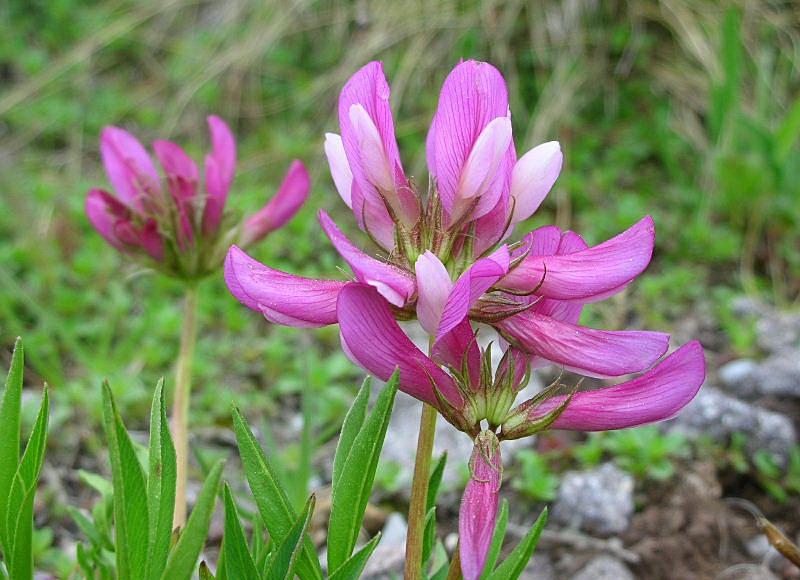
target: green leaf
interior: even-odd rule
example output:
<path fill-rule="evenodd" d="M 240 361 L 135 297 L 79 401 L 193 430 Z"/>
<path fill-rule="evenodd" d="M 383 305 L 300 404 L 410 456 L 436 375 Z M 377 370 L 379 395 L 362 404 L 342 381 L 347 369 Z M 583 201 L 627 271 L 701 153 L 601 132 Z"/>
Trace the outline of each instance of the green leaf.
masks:
<path fill-rule="evenodd" d="M 775 138 L 776 155 L 779 161 L 784 162 L 791 152 L 792 148 L 800 136 L 800 96 L 798 96 L 783 119 L 781 123 L 779 123 Z"/>
<path fill-rule="evenodd" d="M 388 426 L 398 385 L 398 373 L 395 372 L 380 394 L 371 413 L 354 440 L 336 486 L 332 488 L 331 511 L 328 538 L 328 557 L 329 569 L 335 572 L 351 555 L 356 543 L 372 488 L 380 454 Z"/>
<path fill-rule="evenodd" d="M 340 478 L 341 473 L 356 437 L 362 427 L 366 417 L 367 408 L 371 387 L 371 379 L 368 375 L 363 382 L 361 387 L 348 412 L 345 417 L 342 427 L 334 458 L 332 474 L 332 488 L 336 487 Z"/>
<path fill-rule="evenodd" d="M 426 508 L 427 512 L 423 537 L 423 551 L 422 555 L 423 569 L 427 564 L 436 541 L 436 527 L 435 508 L 439 490 L 447 460 L 446 450 L 440 457 L 430 475 L 426 501 Z"/>
<path fill-rule="evenodd" d="M 39 477 L 45 454 L 48 431 L 49 409 L 49 394 L 46 384 L 37 418 L 16 472 L 7 498 L 6 531 L 8 540 L 5 553 L 8 565 L 9 577 L 14 579 L 25 580 L 33 577 L 33 507 Z"/>
<path fill-rule="evenodd" d="M 176 489 L 176 455 L 167 420 L 163 392 L 164 379 L 162 378 L 157 385 L 153 399 L 151 410 L 149 457 L 149 468 L 147 484 L 147 496 L 149 531 L 145 578 L 156 580 L 160 578 L 166 564 L 171 542 Z"/>
<path fill-rule="evenodd" d="M 264 523 L 271 537 L 276 543 L 280 543 L 288 534 L 297 518 L 296 514 L 285 492 L 264 453 L 238 409 L 233 408 L 233 423 L 244 471 Z M 310 539 L 305 536 L 303 550 L 298 565 L 298 575 L 304 578 L 322 580 L 322 573 L 316 553 Z"/>
<path fill-rule="evenodd" d="M 265 580 L 292 580 L 295 576 L 295 570 L 298 558 L 303 544 L 302 540 L 306 535 L 313 513 L 316 500 L 315 495 L 312 494 L 307 501 L 302 513 L 291 529 L 288 535 L 272 554 L 264 576 Z"/>
<path fill-rule="evenodd" d="M 436 540 L 436 506 L 432 506 L 428 511 L 425 518 L 425 525 L 423 537 L 422 557 L 423 569 L 426 566 L 434 548 Z"/>
<path fill-rule="evenodd" d="M 489 580 L 516 580 L 521 575 L 528 563 L 535 549 L 542 531 L 547 520 L 548 514 L 547 507 L 541 513 L 539 517 L 526 535 L 517 545 L 502 564 L 501 564 L 488 576 Z"/>
<path fill-rule="evenodd" d="M 332 574 L 330 575 L 329 580 L 357 580 L 360 576 L 374 550 L 377 546 L 381 538 L 381 534 L 378 533 L 362 548 L 354 554 Z"/>
<path fill-rule="evenodd" d="M 438 494 L 447 460 L 447 453 L 445 450 L 440 457 L 431 473 L 429 480 L 428 490 L 426 498 L 426 510 L 429 510 L 436 505 Z"/>
<path fill-rule="evenodd" d="M 105 431 L 108 442 L 112 475 L 117 572 L 121 580 L 137 580 L 144 577 L 148 545 L 148 511 L 145 478 L 132 442 L 116 407 L 110 387 L 107 381 L 103 385 L 103 409 Z"/>
<path fill-rule="evenodd" d="M 495 527 L 481 578 L 486 578 L 493 570 L 501 551 L 505 536 L 509 514 L 508 500 L 503 497 L 500 507 L 499 513 L 495 523 Z"/>
<path fill-rule="evenodd" d="M 225 568 L 228 578 L 245 579 L 258 579 L 259 575 L 252 557 L 249 551 L 247 542 L 239 520 L 238 513 L 228 485 L 224 484 L 224 496 L 225 512 L 224 539 L 226 550 Z"/>
<path fill-rule="evenodd" d="M 211 469 L 204 483 L 196 503 L 189 516 L 187 523 L 176 544 L 171 551 L 161 578 L 165 580 L 181 580 L 185 578 L 190 578 L 195 569 L 196 563 L 206 539 L 211 518 L 213 514 L 216 498 L 220 483 L 224 462 L 220 460 Z"/>
<path fill-rule="evenodd" d="M 24 349 L 21 339 L 17 337 L 0 407 L 0 498 L 8 498 L 14 476 L 19 463 L 21 398 L 24 362 Z M 0 550 L 7 546 L 6 525 L 7 504 L 4 500 L 0 500 Z"/>

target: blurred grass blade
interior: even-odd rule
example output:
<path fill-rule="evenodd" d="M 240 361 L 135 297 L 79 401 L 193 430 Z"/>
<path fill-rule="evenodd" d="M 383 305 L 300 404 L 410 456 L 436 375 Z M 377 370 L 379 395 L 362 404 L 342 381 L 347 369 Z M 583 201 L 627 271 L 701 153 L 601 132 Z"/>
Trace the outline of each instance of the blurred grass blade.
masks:
<path fill-rule="evenodd" d="M 108 381 L 103 383 L 103 413 L 105 430 L 108 443 L 112 475 L 117 573 L 121 580 L 138 580 L 144 578 L 149 536 L 147 494 L 144 474 L 136 454 L 134 447 L 118 411 Z"/>
<path fill-rule="evenodd" d="M 332 474 L 332 479 L 331 488 L 337 487 L 338 481 L 347 458 L 358 433 L 361 429 L 366 417 L 367 408 L 371 387 L 371 379 L 368 375 L 363 382 L 361 387 L 358 393 L 345 417 L 342 427 L 334 458 Z"/>
<path fill-rule="evenodd" d="M 259 575 L 250 551 L 240 522 L 238 513 L 228 485 L 224 484 L 225 519 L 224 530 L 224 539 L 226 550 L 225 568 L 227 577 L 234 579 L 258 579 Z"/>
<path fill-rule="evenodd" d="M 166 565 L 172 534 L 172 528 L 176 489 L 176 454 L 166 415 L 163 389 L 164 383 L 163 377 L 157 384 L 151 408 L 149 456 L 149 468 L 147 484 L 147 495 L 149 530 L 146 571 L 145 578 L 158 580 Z"/>
<path fill-rule="evenodd" d="M 329 580 L 356 580 L 361 577 L 361 574 L 374 550 L 377 546 L 381 538 L 381 534 L 378 533 L 363 547 L 354 554 L 332 574 L 330 575 Z"/>
<path fill-rule="evenodd" d="M 800 136 L 800 96 L 798 96 L 787 113 L 782 121 L 779 125 L 775 138 L 776 156 L 780 162 L 784 162 L 791 152 L 792 148 Z"/>
<path fill-rule="evenodd" d="M 14 476 L 19 463 L 21 398 L 24 362 L 24 350 L 21 338 L 17 338 L 15 345 L 0 407 L 0 498 L 4 498 L 8 498 Z M 0 548 L 7 551 L 6 520 L 8 505 L 4 499 L 0 501 Z"/>
<path fill-rule="evenodd" d="M 26 580 L 33 577 L 33 512 L 35 495 L 46 449 L 49 414 L 49 394 L 46 384 L 37 418 L 16 472 L 7 500 L 6 529 L 8 542 L 6 555 L 9 577 L 15 580 Z"/>
<path fill-rule="evenodd" d="M 185 578 L 190 578 L 194 571 L 201 551 L 205 543 L 219 487 L 224 462 L 221 460 L 213 466 L 206 479 L 199 495 L 196 503 L 190 514 L 185 527 L 181 533 L 177 542 L 171 551 L 161 578 L 165 580 L 181 580 Z"/>
<path fill-rule="evenodd" d="M 336 485 L 332 488 L 331 509 L 328 534 L 328 560 L 329 570 L 336 571 L 351 555 L 356 544 L 371 491 L 378 462 L 383 445 L 398 387 L 398 373 L 395 372 L 381 392 L 370 415 L 365 421 L 352 444 Z"/>
<path fill-rule="evenodd" d="M 504 497 L 501 502 L 500 508 L 487 557 L 482 578 L 486 578 L 493 570 L 501 551 L 505 536 L 509 514 L 508 500 Z"/>
<path fill-rule="evenodd" d="M 306 535 L 315 507 L 316 497 L 312 494 L 307 501 L 302 512 L 286 537 L 272 554 L 264 576 L 264 580 L 292 580 L 295 576 L 296 564 L 303 545 L 303 539 Z"/>
<path fill-rule="evenodd" d="M 530 530 L 503 562 L 488 576 L 489 580 L 516 580 L 521 575 L 528 563 L 535 549 L 542 531 L 546 523 L 548 515 L 548 511 L 545 507 Z"/>
<path fill-rule="evenodd" d="M 233 408 L 233 423 L 244 471 L 264 523 L 273 541 L 280 543 L 288 534 L 295 522 L 297 517 L 285 491 L 278 480 L 275 472 L 269 463 L 264 453 L 238 409 Z M 322 580 L 322 572 L 316 553 L 310 539 L 305 536 L 303 551 L 298 563 L 298 575 L 303 578 Z"/>

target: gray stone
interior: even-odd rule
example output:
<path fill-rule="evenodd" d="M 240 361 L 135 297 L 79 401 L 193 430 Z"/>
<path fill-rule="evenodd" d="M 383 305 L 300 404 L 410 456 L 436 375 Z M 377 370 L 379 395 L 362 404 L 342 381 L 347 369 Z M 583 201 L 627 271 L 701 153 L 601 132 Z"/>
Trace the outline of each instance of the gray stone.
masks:
<path fill-rule="evenodd" d="M 769 451 L 781 465 L 785 465 L 792 447 L 797 443 L 797 435 L 791 420 L 785 415 L 770 411 L 727 395 L 714 387 L 704 386 L 693 401 L 674 419 L 663 424 L 665 429 L 680 432 L 691 438 L 706 436 L 720 443 L 726 443 L 734 433 L 743 433 L 746 437 L 746 450 L 751 454 L 761 449 Z"/>
<path fill-rule="evenodd" d="M 594 558 L 572 578 L 575 580 L 635 580 L 635 578 L 629 569 L 622 562 L 611 556 L 607 555 L 601 555 Z"/>
<path fill-rule="evenodd" d="M 800 398 L 800 349 L 787 349 L 774 354 L 763 361 L 759 366 L 756 380 L 759 392 L 764 395 L 768 395 Z"/>
<path fill-rule="evenodd" d="M 402 574 L 405 558 L 405 544 L 407 533 L 407 524 L 404 517 L 398 513 L 391 513 L 388 518 L 382 531 L 382 538 L 369 560 L 363 572 L 362 578 L 374 580 L 395 578 Z"/>
<path fill-rule="evenodd" d="M 718 373 L 720 380 L 724 386 L 739 394 L 745 395 L 749 390 L 755 392 L 757 388 L 756 384 L 759 367 L 758 363 L 749 359 L 742 359 L 729 362 L 719 368 Z"/>
<path fill-rule="evenodd" d="M 621 470 L 611 463 L 606 463 L 597 468 L 586 471 L 569 471 L 564 474 L 552 512 L 554 521 L 565 525 L 582 529 L 590 533 L 606 536 L 624 532 L 628 528 L 634 509 L 634 480 L 631 475 Z"/>
<path fill-rule="evenodd" d="M 543 553 L 536 552 L 531 560 L 520 576 L 520 580 L 555 580 L 557 577 L 555 568 L 549 556 Z"/>
<path fill-rule="evenodd" d="M 800 348 L 800 312 L 793 312 L 766 310 L 756 324 L 756 333 L 758 346 L 769 353 L 775 353 L 787 349 L 795 349 Z"/>

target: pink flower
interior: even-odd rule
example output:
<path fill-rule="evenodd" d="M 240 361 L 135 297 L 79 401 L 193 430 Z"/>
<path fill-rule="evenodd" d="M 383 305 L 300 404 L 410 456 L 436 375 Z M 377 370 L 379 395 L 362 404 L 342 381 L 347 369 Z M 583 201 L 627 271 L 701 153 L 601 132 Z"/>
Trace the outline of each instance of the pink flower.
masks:
<path fill-rule="evenodd" d="M 500 451 L 500 444 L 495 434 L 490 431 L 482 431 L 475 439 L 473 452 L 470 461 L 470 477 L 462 498 L 459 515 L 459 553 L 464 580 L 478 580 L 484 568 L 494 531 L 499 502 L 499 495 L 502 479 L 502 463 Z"/>
<path fill-rule="evenodd" d="M 401 389 L 438 408 L 460 429 L 477 436 L 477 425 L 490 410 L 498 427 L 512 400 L 490 409 L 471 393 L 481 375 L 480 353 L 474 339 L 473 323 L 491 325 L 510 346 L 517 371 L 553 364 L 593 377 L 614 377 L 647 371 L 667 352 L 669 336 L 661 332 L 596 330 L 578 324 L 583 305 L 600 300 L 623 290 L 646 268 L 652 255 L 655 235 L 652 218 L 646 217 L 614 238 L 591 248 L 579 235 L 549 225 L 527 234 L 519 244 L 504 245 L 514 228 L 538 208 L 557 179 L 563 158 L 558 142 L 541 144 L 518 158 L 513 141 L 506 85 L 500 73 L 489 64 L 466 60 L 455 67 L 445 80 L 426 141 L 430 180 L 412 180 L 406 176 L 395 137 L 389 89 L 381 63 L 373 62 L 360 69 L 345 85 L 338 100 L 341 135 L 327 134 L 324 147 L 336 188 L 362 230 L 383 250 L 380 256 L 362 250 L 348 239 L 325 212 L 318 214 L 321 227 L 352 272 L 352 282 L 302 278 L 261 265 L 235 246 L 228 253 L 224 272 L 230 290 L 243 304 L 260 312 L 271 322 L 302 327 L 339 323 L 343 349 L 360 366 L 384 380 L 399 366 Z M 416 318 L 432 339 L 430 357 L 412 344 L 395 321 Z M 696 363 L 687 373 L 687 394 L 697 385 Z M 416 183 L 431 182 L 428 192 L 418 191 Z"/>
<path fill-rule="evenodd" d="M 294 161 L 275 197 L 262 209 L 247 219 L 239 231 L 223 220 L 227 196 L 235 174 L 236 148 L 234 137 L 225 123 L 219 117 L 211 116 L 208 120 L 213 150 L 205 159 L 204 191 L 201 187 L 199 170 L 194 161 L 175 143 L 161 140 L 153 142 L 153 150 L 165 176 L 162 180 L 148 152 L 133 135 L 117 127 L 105 127 L 101 137 L 101 154 L 106 172 L 117 196 L 100 189 L 92 189 L 87 196 L 86 212 L 94 227 L 112 246 L 125 253 L 144 259 L 152 266 L 180 277 L 195 278 L 206 274 L 216 268 L 221 258 L 220 246 L 227 247 L 233 236 L 238 236 L 243 245 L 252 244 L 286 223 L 306 200 L 309 189 L 309 177 L 302 163 Z"/>

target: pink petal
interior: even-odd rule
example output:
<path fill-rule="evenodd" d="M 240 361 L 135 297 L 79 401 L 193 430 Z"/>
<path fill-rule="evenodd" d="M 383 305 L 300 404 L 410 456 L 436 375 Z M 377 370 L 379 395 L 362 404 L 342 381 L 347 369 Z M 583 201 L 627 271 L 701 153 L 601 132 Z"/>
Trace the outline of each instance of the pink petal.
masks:
<path fill-rule="evenodd" d="M 498 70 L 486 63 L 466 61 L 454 68 L 443 84 L 438 107 L 432 123 L 427 143 L 427 155 L 429 169 L 436 183 L 443 206 L 448 215 L 452 215 L 459 197 L 459 191 L 465 166 L 481 133 L 495 119 L 508 117 L 508 98 L 505 82 Z M 496 196 L 495 188 L 502 188 L 506 173 L 512 169 L 504 165 L 495 172 L 494 182 L 485 189 Z M 492 208 L 494 204 L 487 204 L 486 212 Z"/>
<path fill-rule="evenodd" d="M 444 308 L 453 286 L 449 273 L 438 257 L 428 250 L 417 259 L 415 266 L 418 296 L 416 309 L 417 317 L 423 329 L 431 335 L 436 335 Z"/>
<path fill-rule="evenodd" d="M 460 371 L 466 358 L 468 371 L 474 387 L 479 387 L 481 356 L 480 349 L 473 329 L 469 320 L 465 318 L 461 322 L 434 344 L 431 355 L 436 361 L 450 366 Z"/>
<path fill-rule="evenodd" d="M 511 181 L 511 195 L 514 202 L 514 208 L 511 223 L 518 223 L 533 215 L 547 195 L 558 177 L 563 163 L 563 156 L 558 142 L 552 141 L 535 147 L 518 160 L 514 166 Z"/>
<path fill-rule="evenodd" d="M 178 145 L 169 141 L 160 140 L 153 143 L 153 149 L 167 177 L 168 188 L 178 208 L 181 228 L 178 242 L 183 250 L 193 239 L 194 207 L 191 200 L 196 196 L 199 179 L 199 173 L 196 165 Z"/>
<path fill-rule="evenodd" d="M 374 196 L 365 196 L 357 181 L 353 181 L 351 187 L 351 207 L 360 228 L 364 231 L 381 247 L 388 251 L 392 251 L 395 246 L 394 223 L 388 212 L 382 199 Z"/>
<path fill-rule="evenodd" d="M 483 572 L 495 527 L 499 501 L 499 495 L 502 479 L 502 463 L 499 443 L 493 432 L 485 431 L 477 435 L 470 463 L 471 475 L 462 498 L 459 514 L 459 548 L 462 572 L 464 580 L 478 580 Z"/>
<path fill-rule="evenodd" d="M 527 310 L 495 324 L 506 339 L 519 348 L 589 376 L 618 376 L 641 371 L 648 368 L 665 353 L 668 347 L 669 335 L 664 333 L 641 331 L 609 331 L 592 329 L 567 323 Z"/>
<path fill-rule="evenodd" d="M 414 279 L 406 272 L 394 266 L 370 257 L 357 248 L 349 241 L 325 212 L 320 210 L 319 219 L 324 231 L 338 252 L 350 266 L 359 281 L 376 288 L 383 297 L 397 307 L 403 307 L 416 291 Z"/>
<path fill-rule="evenodd" d="M 344 348 L 350 357 L 366 370 L 382 380 L 388 380 L 396 368 L 400 368 L 400 390 L 438 408 L 438 402 L 431 380 L 435 382 L 438 388 L 448 401 L 460 408 L 463 402 L 452 379 L 410 341 L 394 319 L 387 303 L 374 288 L 359 283 L 349 283 L 340 291 L 338 302 L 338 316 Z"/>
<path fill-rule="evenodd" d="M 692 341 L 675 351 L 656 366 L 638 378 L 613 386 L 575 394 L 572 400 L 551 427 L 557 429 L 595 431 L 627 428 L 672 418 L 695 397 L 705 378 L 705 362 L 702 346 L 698 341 Z M 531 412 L 529 418 L 533 420 L 558 407 L 564 400 L 564 395 L 549 399 Z"/>
<path fill-rule="evenodd" d="M 502 246 L 489 257 L 477 261 L 466 271 L 462 275 L 456 283 L 445 304 L 436 338 L 437 342 L 468 316 L 470 309 L 481 296 L 508 272 L 510 256 L 506 246 Z"/>
<path fill-rule="evenodd" d="M 580 251 L 564 255 L 536 255 L 534 251 L 504 278 L 499 286 L 517 291 L 531 291 L 540 285 L 537 294 L 557 299 L 570 300 L 585 298 L 604 293 L 627 284 L 644 270 L 651 259 L 655 237 L 653 219 L 647 216 L 626 231 L 599 245 Z"/>
<path fill-rule="evenodd" d="M 339 292 L 346 282 L 303 278 L 269 268 L 250 257 L 237 246 L 232 246 L 226 257 L 224 269 L 225 281 L 231 293 L 244 305 L 263 314 L 270 322 L 299 327 L 317 327 L 337 323 L 336 303 Z"/>
<path fill-rule="evenodd" d="M 261 209 L 245 221 L 242 237 L 242 244 L 246 246 L 258 241 L 271 232 L 280 228 L 288 222 L 297 212 L 307 199 L 310 187 L 310 180 L 306 167 L 298 160 L 294 160 L 291 165 L 275 196 Z"/>
<path fill-rule="evenodd" d="M 147 151 L 133 135 L 126 131 L 116 127 L 110 126 L 104 128 L 101 135 L 101 156 L 108 176 L 120 200 L 127 205 L 141 211 L 145 197 L 158 195 L 160 191 L 158 173 Z"/>
<path fill-rule="evenodd" d="M 207 120 L 210 132 L 212 145 L 212 152 L 205 159 L 205 173 L 207 197 L 203 219 L 203 232 L 210 233 L 216 231 L 221 220 L 230 187 L 234 179 L 236 162 L 236 144 L 234 136 L 223 120 L 215 116 L 209 116 Z"/>
<path fill-rule="evenodd" d="M 502 188 L 497 186 L 497 174 L 502 165 L 512 140 L 511 117 L 497 117 L 487 124 L 476 140 L 462 170 L 458 189 L 456 193 L 456 202 L 451 215 L 451 221 L 456 222 L 462 217 L 464 211 L 471 205 L 474 198 L 480 198 L 470 217 L 476 219 L 486 214 L 494 208 L 502 193 Z"/>
<path fill-rule="evenodd" d="M 353 175 L 346 157 L 342 140 L 339 135 L 331 133 L 326 133 L 324 148 L 329 165 L 332 178 L 339 194 L 347 206 L 352 209 L 351 191 L 353 179 Z"/>
<path fill-rule="evenodd" d="M 353 177 L 365 198 L 370 199 L 372 204 L 377 205 L 385 198 L 400 220 L 408 226 L 412 226 L 419 218 L 418 202 L 404 175 L 395 136 L 393 119 L 389 102 L 390 89 L 384 75 L 382 62 L 371 62 L 363 67 L 351 77 L 342 90 L 339 100 L 339 119 L 343 144 Z"/>
<path fill-rule="evenodd" d="M 87 196 L 85 207 L 87 215 L 91 223 L 109 244 L 121 251 L 128 252 L 140 249 L 157 261 L 161 261 L 163 257 L 163 240 L 158 232 L 157 225 L 153 219 L 146 220 L 144 226 L 134 226 L 135 216 L 134 211 L 106 191 L 94 189 Z"/>

